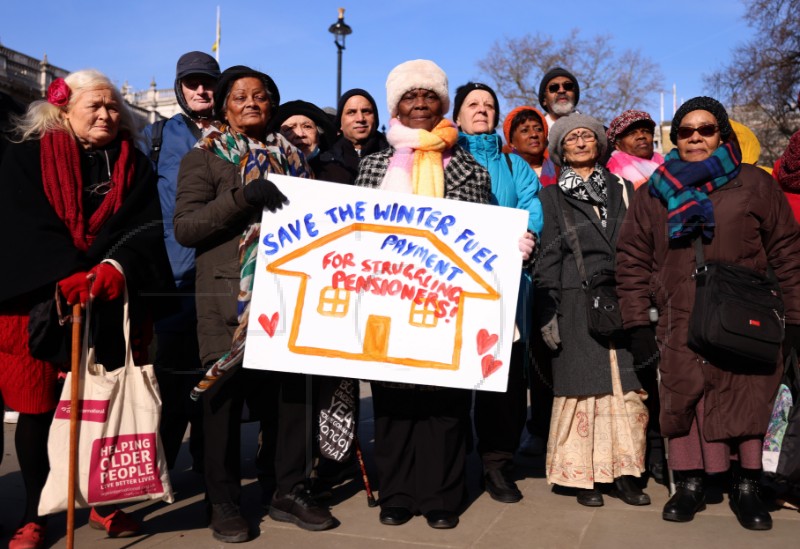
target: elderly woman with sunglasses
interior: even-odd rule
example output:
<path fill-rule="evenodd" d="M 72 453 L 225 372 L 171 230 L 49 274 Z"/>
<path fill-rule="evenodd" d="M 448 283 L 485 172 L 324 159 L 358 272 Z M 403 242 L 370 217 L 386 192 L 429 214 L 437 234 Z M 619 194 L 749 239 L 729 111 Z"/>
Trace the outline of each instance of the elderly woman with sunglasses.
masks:
<path fill-rule="evenodd" d="M 613 268 L 616 243 L 633 189 L 631 184 L 611 174 L 599 163 L 608 145 L 603 125 L 592 117 L 575 113 L 557 120 L 550 131 L 549 153 L 554 162 L 561 167 L 557 184 L 546 187 L 539 193 L 545 218 L 534 276 L 535 299 L 543 340 L 551 350 L 554 394 L 546 461 L 546 474 L 548 483 L 577 489 L 577 502 L 586 506 L 602 506 L 604 502 L 600 484 L 613 484 L 608 494 L 632 505 L 646 505 L 651 502 L 634 481 L 644 469 L 645 433 L 648 416 L 643 400 L 645 396 L 633 368 L 633 357 L 617 339 L 597 338 L 590 334 L 587 319 L 587 297 L 583 283 L 600 270 Z M 578 266 L 577 257 L 582 257 L 583 274 Z"/>
<path fill-rule="evenodd" d="M 724 106 L 710 97 L 695 97 L 682 105 L 673 118 L 670 136 L 676 147 L 643 187 L 637 191 L 618 241 L 617 270 L 618 290 L 624 325 L 641 346 L 633 351 L 641 360 L 660 351 L 661 397 L 660 423 L 663 436 L 669 437 L 669 467 L 675 472 L 677 491 L 663 508 L 663 520 L 687 522 L 705 507 L 704 477 L 734 468 L 729 503 L 742 526 L 755 530 L 769 530 L 773 522 L 757 491 L 761 467 L 761 447 L 782 369 L 776 365 L 756 367 L 751 360 L 713 359 L 688 348 L 689 321 L 695 302 L 695 241 L 701 238 L 704 260 L 743 266 L 765 274 L 770 267 L 782 290 L 785 310 L 786 342 L 795 345 L 800 339 L 800 232 L 787 200 L 765 171 L 741 162 L 741 153 Z M 653 305 L 660 311 L 654 334 L 647 312 Z"/>

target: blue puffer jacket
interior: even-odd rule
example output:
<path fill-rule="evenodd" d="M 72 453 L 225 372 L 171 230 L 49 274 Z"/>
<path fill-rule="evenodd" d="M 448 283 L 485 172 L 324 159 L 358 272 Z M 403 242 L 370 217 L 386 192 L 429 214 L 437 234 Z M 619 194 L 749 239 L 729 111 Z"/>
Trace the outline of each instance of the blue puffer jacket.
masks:
<path fill-rule="evenodd" d="M 541 185 L 537 176 L 524 159 L 515 154 L 507 155 L 502 152 L 502 140 L 496 133 L 472 135 L 459 132 L 458 144 L 471 153 L 479 163 L 487 169 L 491 178 L 493 204 L 525 210 L 529 212 L 528 229 L 539 235 L 543 225 L 542 207 L 538 195 Z M 527 341 L 532 329 L 532 284 L 530 273 L 523 270 L 521 277 L 517 303 L 516 320 L 523 341 Z"/>
<path fill-rule="evenodd" d="M 176 286 L 180 288 L 187 285 L 195 285 L 195 250 L 181 245 L 175 240 L 173 222 L 178 175 L 181 160 L 194 146 L 198 139 L 187 123 L 186 117 L 179 113 L 166 121 L 162 133 L 162 145 L 156 168 L 158 176 L 158 189 L 164 224 L 164 238 Z M 152 135 L 153 125 L 148 125 L 143 132 L 145 154 L 149 155 L 152 148 Z"/>
<path fill-rule="evenodd" d="M 543 221 L 542 207 L 537 194 L 542 187 L 537 176 L 524 159 L 517 155 L 505 155 L 502 151 L 502 140 L 496 133 L 472 135 L 459 132 L 458 144 L 472 154 L 478 162 L 488 170 L 491 178 L 493 203 L 502 206 L 526 210 L 529 214 L 528 227 L 538 235 L 542 229 Z M 509 168 L 508 160 L 510 160 L 513 173 Z"/>

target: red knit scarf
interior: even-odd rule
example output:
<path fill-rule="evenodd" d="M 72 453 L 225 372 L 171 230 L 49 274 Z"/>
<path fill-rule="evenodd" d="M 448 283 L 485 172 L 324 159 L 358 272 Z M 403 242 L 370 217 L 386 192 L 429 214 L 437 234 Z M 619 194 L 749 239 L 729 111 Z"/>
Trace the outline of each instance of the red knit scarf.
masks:
<path fill-rule="evenodd" d="M 133 179 L 133 158 L 130 139 L 123 137 L 121 141 L 120 155 L 113 168 L 111 187 L 101 204 L 88 221 L 88 227 L 84 219 L 82 203 L 83 184 L 81 171 L 80 152 L 75 138 L 66 131 L 51 131 L 42 136 L 40 158 L 43 184 L 45 195 L 58 216 L 67 226 L 75 246 L 82 251 L 88 250 L 100 229 L 110 216 L 119 209 Z"/>

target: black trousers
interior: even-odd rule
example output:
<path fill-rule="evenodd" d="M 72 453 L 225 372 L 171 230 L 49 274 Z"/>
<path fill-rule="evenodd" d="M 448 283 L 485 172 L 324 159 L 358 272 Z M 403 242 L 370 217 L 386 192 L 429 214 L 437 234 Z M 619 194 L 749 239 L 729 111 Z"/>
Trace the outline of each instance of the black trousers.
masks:
<path fill-rule="evenodd" d="M 193 468 L 198 471 L 203 471 L 203 431 L 202 422 L 203 412 L 201 403 L 193 401 L 189 396 L 192 388 L 201 380 L 205 371 L 199 358 L 199 350 L 196 330 L 182 331 L 166 331 L 158 333 L 154 366 L 162 401 L 162 412 L 160 432 L 168 467 L 172 469 L 181 446 L 187 425 L 191 424 L 189 447 L 193 460 Z"/>
<path fill-rule="evenodd" d="M 422 514 L 437 510 L 459 512 L 466 495 L 465 468 L 468 415 L 471 395 L 468 390 L 454 389 L 425 390 L 418 388 L 391 388 L 373 381 L 372 388 L 375 428 L 375 449 L 374 454 L 380 486 L 380 503 L 382 507 L 400 507 Z"/>
<path fill-rule="evenodd" d="M 513 457 L 519 445 L 521 433 L 526 421 L 527 413 L 525 368 L 526 354 L 525 342 L 519 341 L 512 346 L 507 390 L 503 393 L 486 391 L 476 391 L 473 418 L 478 441 L 477 449 L 482 461 L 485 471 L 511 468 L 513 461 Z"/>
<path fill-rule="evenodd" d="M 204 474 L 208 498 L 211 503 L 239 503 L 241 492 L 240 422 L 244 401 L 255 402 L 277 388 L 278 394 L 278 417 L 260 417 L 261 425 L 277 424 L 277 430 L 274 468 L 277 490 L 282 496 L 306 481 L 306 465 L 310 462 L 314 442 L 309 435 L 310 407 L 306 397 L 306 375 L 240 369 L 210 388 L 203 397 L 205 447 L 205 469 Z M 251 416 L 261 414 L 270 407 L 254 408 L 250 406 Z"/>

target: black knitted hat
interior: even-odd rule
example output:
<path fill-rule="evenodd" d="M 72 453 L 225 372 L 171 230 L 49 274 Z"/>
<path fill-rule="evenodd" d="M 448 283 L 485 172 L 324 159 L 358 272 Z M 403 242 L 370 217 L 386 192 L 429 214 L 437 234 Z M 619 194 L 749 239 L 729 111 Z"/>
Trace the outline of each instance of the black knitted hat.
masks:
<path fill-rule="evenodd" d="M 552 79 L 562 76 L 570 79 L 574 83 L 575 103 L 576 107 L 580 98 L 580 89 L 579 82 L 572 73 L 565 69 L 560 67 L 552 68 L 545 74 L 540 83 L 538 97 L 540 105 L 544 108 L 545 106 L 545 93 L 547 86 Z"/>
<path fill-rule="evenodd" d="M 255 70 L 249 67 L 241 65 L 237 65 L 228 68 L 221 74 L 215 90 L 214 98 L 215 108 L 214 106 L 215 117 L 219 120 L 224 120 L 223 107 L 226 101 L 230 88 L 235 81 L 241 78 L 249 77 L 253 77 L 262 81 L 271 99 L 271 110 L 274 114 L 280 103 L 280 96 L 278 88 L 272 78 L 266 74 Z"/>
<path fill-rule="evenodd" d="M 469 82 L 457 88 L 454 100 L 454 105 L 452 117 L 454 122 L 457 120 L 464 100 L 469 93 L 475 90 L 482 90 L 487 92 L 492 96 L 495 106 L 495 115 L 493 123 L 494 128 L 498 127 L 500 117 L 499 104 L 495 91 L 486 84 L 474 82 Z"/>
<path fill-rule="evenodd" d="M 341 120 L 343 113 L 344 106 L 351 97 L 358 96 L 362 96 L 368 100 L 372 106 L 375 120 L 374 125 L 373 132 L 375 132 L 379 126 L 379 117 L 377 105 L 373 97 L 366 90 L 358 88 L 354 88 L 347 91 L 340 97 L 335 118 L 333 122 L 336 132 L 341 132 Z"/>
<path fill-rule="evenodd" d="M 697 110 L 704 110 L 709 112 L 716 118 L 722 140 L 726 143 L 733 132 L 726 110 L 720 102 L 710 97 L 704 96 L 698 96 L 683 103 L 677 110 L 673 118 L 670 133 L 670 138 L 673 144 L 677 144 L 677 135 L 679 126 L 684 117 L 691 112 Z"/>

